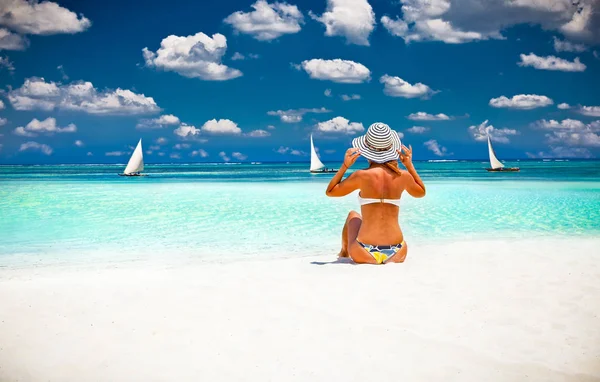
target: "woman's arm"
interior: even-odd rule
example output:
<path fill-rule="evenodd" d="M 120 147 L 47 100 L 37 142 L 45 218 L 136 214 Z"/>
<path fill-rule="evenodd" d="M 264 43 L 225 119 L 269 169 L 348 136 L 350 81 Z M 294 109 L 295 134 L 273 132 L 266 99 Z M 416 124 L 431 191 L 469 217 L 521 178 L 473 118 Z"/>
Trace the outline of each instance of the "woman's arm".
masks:
<path fill-rule="evenodd" d="M 326 195 L 332 197 L 339 197 L 344 196 L 358 189 L 360 185 L 359 178 L 359 173 L 352 173 L 349 177 L 342 181 L 342 179 L 347 169 L 352 166 L 360 154 L 360 152 L 356 149 L 348 149 L 345 156 L 343 164 L 327 186 Z"/>
<path fill-rule="evenodd" d="M 407 171 L 411 176 L 411 178 L 406 186 L 406 191 L 412 196 L 418 198 L 424 197 L 426 193 L 425 186 L 413 165 L 412 160 L 412 147 L 408 148 L 403 145 L 402 148 L 405 152 L 403 154 L 402 150 L 398 150 L 400 155 L 400 159 L 404 166 L 406 167 Z"/>

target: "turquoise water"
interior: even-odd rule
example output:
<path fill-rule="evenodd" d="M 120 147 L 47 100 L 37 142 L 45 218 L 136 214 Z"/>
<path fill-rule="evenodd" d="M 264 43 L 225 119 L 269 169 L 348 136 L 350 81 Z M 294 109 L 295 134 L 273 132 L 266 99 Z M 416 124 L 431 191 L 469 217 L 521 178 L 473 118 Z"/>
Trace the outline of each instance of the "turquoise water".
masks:
<path fill-rule="evenodd" d="M 106 165 L 0 166 L 0 267 L 23 263 L 80 262 L 100 260 L 123 261 L 151 258 L 196 259 L 228 259 L 273 256 L 300 256 L 338 253 L 341 227 L 349 209 L 358 209 L 355 195 L 335 199 L 326 197 L 324 191 L 332 174 L 311 174 L 306 171 L 307 164 L 197 164 L 193 165 L 146 165 L 147 177 L 129 178 L 116 176 L 123 166 Z M 600 161 L 525 161 L 507 164 L 521 166 L 521 172 L 508 174 L 488 173 L 484 162 L 457 162 L 417 163 L 416 167 L 427 186 L 427 196 L 421 200 L 403 196 L 400 221 L 408 243 L 423 243 L 492 238 L 518 239 L 539 236 L 600 236 Z"/>

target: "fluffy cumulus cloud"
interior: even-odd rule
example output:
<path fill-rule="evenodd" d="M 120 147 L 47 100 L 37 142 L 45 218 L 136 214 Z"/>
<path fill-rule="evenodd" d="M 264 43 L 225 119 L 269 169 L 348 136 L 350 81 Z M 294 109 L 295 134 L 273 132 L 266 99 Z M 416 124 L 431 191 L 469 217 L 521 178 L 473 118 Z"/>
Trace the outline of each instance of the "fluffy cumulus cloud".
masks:
<path fill-rule="evenodd" d="M 186 143 L 178 143 L 173 146 L 173 149 L 177 150 L 188 149 L 192 146 L 191 145 Z"/>
<path fill-rule="evenodd" d="M 255 130 L 254 130 L 248 133 L 247 136 L 254 138 L 262 138 L 267 137 L 271 135 L 271 133 L 265 130 L 259 129 Z"/>
<path fill-rule="evenodd" d="M 53 82 L 47 82 L 42 78 L 28 78 L 21 87 L 8 92 L 8 99 L 15 110 L 43 110 L 50 111 L 56 109 L 61 110 L 76 111 L 99 115 L 129 115 L 155 113 L 161 110 L 152 97 L 147 97 L 143 94 L 138 94 L 131 91 L 122 89 L 98 91 L 91 82 L 75 82 L 64 85 Z"/>
<path fill-rule="evenodd" d="M 0 126 L 3 126 L 8 123 L 8 120 L 5 118 L 0 118 Z"/>
<path fill-rule="evenodd" d="M 411 120 L 420 121 L 439 121 L 448 120 L 452 119 L 447 115 L 442 113 L 435 115 L 424 112 L 416 112 L 418 113 L 413 113 L 408 116 L 407 118 Z"/>
<path fill-rule="evenodd" d="M 38 151 L 46 155 L 51 155 L 53 151 L 52 147 L 46 144 L 41 144 L 37 142 L 33 141 L 29 141 L 20 145 L 19 152 L 31 150 L 32 151 Z"/>
<path fill-rule="evenodd" d="M 587 46 L 583 44 L 575 43 L 557 38 L 558 37 L 554 37 L 554 48 L 556 52 L 579 52 L 577 53 L 583 52 L 587 50 Z"/>
<path fill-rule="evenodd" d="M 517 65 L 524 67 L 532 67 L 539 70 L 565 71 L 568 72 L 584 72 L 587 66 L 579 61 L 581 60 L 577 57 L 572 61 L 571 61 L 553 56 L 542 57 L 538 56 L 533 53 L 520 55 L 521 60 Z"/>
<path fill-rule="evenodd" d="M 570 109 L 570 105 L 566 103 L 561 103 L 557 105 L 557 108 L 563 110 Z"/>
<path fill-rule="evenodd" d="M 418 126 L 414 126 L 410 128 L 405 131 L 415 134 L 422 134 L 428 131 L 429 131 L 429 129 L 428 127 Z"/>
<path fill-rule="evenodd" d="M 204 33 L 200 32 L 194 35 L 183 37 L 171 35 L 163 39 L 160 47 L 155 53 L 146 48 L 142 50 L 146 66 L 166 71 L 172 71 L 189 78 L 199 78 L 203 80 L 223 81 L 233 79 L 242 75 L 241 71 L 229 67 L 221 63 L 222 58 L 226 52 L 227 44 L 225 35 L 217 33 L 210 37 Z"/>
<path fill-rule="evenodd" d="M 284 2 L 275 2 L 270 4 L 264 0 L 259 0 L 251 6 L 255 11 L 248 12 L 238 11 L 225 18 L 224 22 L 232 26 L 237 32 L 250 35 L 258 40 L 265 41 L 275 39 L 285 34 L 293 34 L 299 32 L 304 19 L 302 14 L 296 6 L 288 4 Z"/>
<path fill-rule="evenodd" d="M 0 57 L 0 70 L 5 69 L 9 72 L 12 73 L 13 73 L 15 69 L 14 65 L 12 61 L 10 61 L 8 57 Z M 1 106 L 0 109 L 2 108 Z M 0 49 L 1 51 L 1 47 Z"/>
<path fill-rule="evenodd" d="M 573 39 L 600 41 L 600 19 L 598 9 L 599 3 L 595 0 L 454 0 L 400 0 L 402 17 L 385 15 L 381 19 L 383 26 L 393 35 L 403 38 L 407 43 L 415 41 L 439 41 L 456 44 L 489 39 L 504 39 L 502 31 L 515 25 L 524 24 L 540 25 L 544 29 L 557 31 Z"/>
<path fill-rule="evenodd" d="M 361 96 L 357 94 L 353 94 L 349 95 L 345 94 L 343 94 L 340 96 L 343 101 L 360 100 L 361 98 Z"/>
<path fill-rule="evenodd" d="M 292 109 L 286 110 L 268 111 L 267 114 L 273 116 L 279 116 L 281 121 L 287 123 L 294 123 L 302 121 L 303 116 L 308 113 L 328 113 L 332 111 L 322 107 L 320 108 L 310 108 Z"/>
<path fill-rule="evenodd" d="M 0 102 L 0 110 L 4 109 L 5 107 L 5 105 L 3 101 L 1 99 Z"/>
<path fill-rule="evenodd" d="M 326 28 L 325 33 L 326 36 L 343 36 L 349 44 L 369 46 L 369 37 L 375 26 L 375 15 L 371 6 L 367 0 L 327 0 L 327 9 L 321 16 L 317 16 L 311 13 L 312 17 L 323 24 Z"/>
<path fill-rule="evenodd" d="M 182 123 L 180 126 L 173 131 L 174 134 L 179 136 L 183 138 L 197 135 L 200 133 L 200 129 L 197 129 L 195 126 L 186 124 L 187 123 Z M 158 142 L 157 140 L 157 143 L 162 144 Z M 166 144 L 166 139 L 165 142 Z"/>
<path fill-rule="evenodd" d="M 526 155 L 530 158 L 592 158 L 593 156 L 590 151 L 586 148 L 567 147 L 561 146 L 550 146 L 550 152 L 541 151 L 537 153 L 526 152 Z"/>
<path fill-rule="evenodd" d="M 510 143 L 509 136 L 516 135 L 519 133 L 515 130 L 506 128 L 500 129 L 495 128 L 493 125 L 488 125 L 489 120 L 485 120 L 484 122 L 478 125 L 469 126 L 468 130 L 472 137 L 477 141 L 486 141 L 488 136 L 495 142 L 504 143 Z"/>
<path fill-rule="evenodd" d="M 244 161 L 243 160 L 247 159 L 247 155 L 243 154 L 240 152 L 234 152 L 230 155 L 234 158 L 240 160 Z"/>
<path fill-rule="evenodd" d="M 206 133 L 213 134 L 223 134 L 236 135 L 242 132 L 236 123 L 228 119 L 221 119 L 219 120 L 213 119 L 203 123 L 205 124 L 201 127 L 201 131 Z"/>
<path fill-rule="evenodd" d="M 329 60 L 319 59 L 312 59 L 301 62 L 301 68 L 305 70 L 312 79 L 325 80 L 341 83 L 362 83 L 370 80 L 371 73 L 369 69 L 363 65 L 353 61 L 338 59 Z"/>
<path fill-rule="evenodd" d="M 339 116 L 330 120 L 318 123 L 315 130 L 325 133 L 330 133 L 353 134 L 358 133 L 364 131 L 364 127 L 362 123 L 351 122 L 346 118 Z"/>
<path fill-rule="evenodd" d="M 219 155 L 225 162 L 229 162 L 230 161 L 230 157 L 228 156 L 227 155 L 224 151 L 221 151 L 219 154 Z"/>
<path fill-rule="evenodd" d="M 586 124 L 578 120 L 568 119 L 560 121 L 552 120 L 541 120 L 534 123 L 533 126 L 550 131 L 545 135 L 549 143 L 570 146 L 577 146 L 600 147 L 600 135 L 597 134 L 600 132 L 600 120 Z"/>
<path fill-rule="evenodd" d="M 0 28 L 0 50 L 12 50 L 21 51 L 26 49 L 29 45 L 29 40 L 21 35 L 14 33 L 4 28 Z"/>
<path fill-rule="evenodd" d="M 384 84 L 384 94 L 394 97 L 415 98 L 427 99 L 438 92 L 433 90 L 428 86 L 421 83 L 417 83 L 413 85 L 396 76 L 390 76 L 386 74 L 380 78 L 380 82 Z"/>
<path fill-rule="evenodd" d="M 192 151 L 189 155 L 192 157 L 194 157 L 199 156 L 203 158 L 208 157 L 208 153 L 204 150 L 202 149 Z"/>
<path fill-rule="evenodd" d="M 76 140 L 74 143 L 74 145 L 78 147 L 82 147 L 84 146 L 84 142 L 80 140 Z"/>
<path fill-rule="evenodd" d="M 579 113 L 586 116 L 596 117 L 600 117 L 600 106 L 580 106 L 578 110 Z"/>
<path fill-rule="evenodd" d="M 297 156 L 304 156 L 307 154 L 306 153 L 300 150 L 294 149 L 289 147 L 281 146 L 278 149 L 274 150 L 276 152 L 283 155 L 286 154 Z"/>
<path fill-rule="evenodd" d="M 425 142 L 424 143 L 425 146 L 437 156 L 441 156 L 439 157 L 445 156 L 452 155 L 452 153 L 449 153 L 446 147 L 440 145 L 436 140 L 432 139 Z"/>
<path fill-rule="evenodd" d="M 144 119 L 140 120 L 136 126 L 136 128 L 141 129 L 157 129 L 180 124 L 180 121 L 178 117 L 170 114 L 166 115 L 162 115 L 158 118 L 152 119 Z"/>
<path fill-rule="evenodd" d="M 71 123 L 65 127 L 59 127 L 56 123 L 56 119 L 51 117 L 41 121 L 35 118 L 31 121 L 25 126 L 20 126 L 15 129 L 14 132 L 17 135 L 31 137 L 35 137 L 39 134 L 67 133 L 72 133 L 77 131 L 76 125 Z"/>
<path fill-rule="evenodd" d="M 516 95 L 509 99 L 505 96 L 490 99 L 489 105 L 496 108 L 508 108 L 517 109 L 528 110 L 541 107 L 545 107 L 553 104 L 553 100 L 546 96 L 523 94 L 519 94 L 521 95 Z"/>
<path fill-rule="evenodd" d="M 0 2 L 0 25 L 8 28 L 22 34 L 49 35 L 63 33 L 69 33 L 71 34 L 81 32 L 87 29 L 91 26 L 91 21 L 82 15 L 78 15 L 54 2 L 48 1 L 36 2 L 38 1 L 14 0 L 4 0 Z"/>

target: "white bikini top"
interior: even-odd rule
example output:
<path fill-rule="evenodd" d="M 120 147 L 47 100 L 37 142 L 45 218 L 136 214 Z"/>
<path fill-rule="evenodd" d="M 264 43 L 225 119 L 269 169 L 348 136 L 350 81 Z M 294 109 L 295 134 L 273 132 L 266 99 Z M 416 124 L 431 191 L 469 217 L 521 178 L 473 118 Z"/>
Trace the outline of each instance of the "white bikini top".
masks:
<path fill-rule="evenodd" d="M 399 207 L 400 207 L 400 199 L 390 199 L 380 198 L 382 199 L 376 198 L 362 198 L 359 192 L 358 197 L 360 206 L 367 204 L 378 203 L 384 203 L 393 204 Z"/>

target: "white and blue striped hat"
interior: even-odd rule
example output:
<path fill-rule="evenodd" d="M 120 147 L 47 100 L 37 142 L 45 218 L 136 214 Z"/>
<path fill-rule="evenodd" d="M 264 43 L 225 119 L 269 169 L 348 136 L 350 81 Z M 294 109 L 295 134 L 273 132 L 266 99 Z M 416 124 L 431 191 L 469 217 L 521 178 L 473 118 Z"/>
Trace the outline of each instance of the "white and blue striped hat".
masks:
<path fill-rule="evenodd" d="M 360 151 L 362 156 L 369 160 L 378 163 L 384 163 L 392 160 L 396 160 L 400 157 L 397 152 L 401 147 L 401 141 L 396 131 L 392 130 L 386 123 L 376 122 L 369 127 L 365 135 L 355 138 L 352 142 L 353 147 L 358 148 Z"/>

